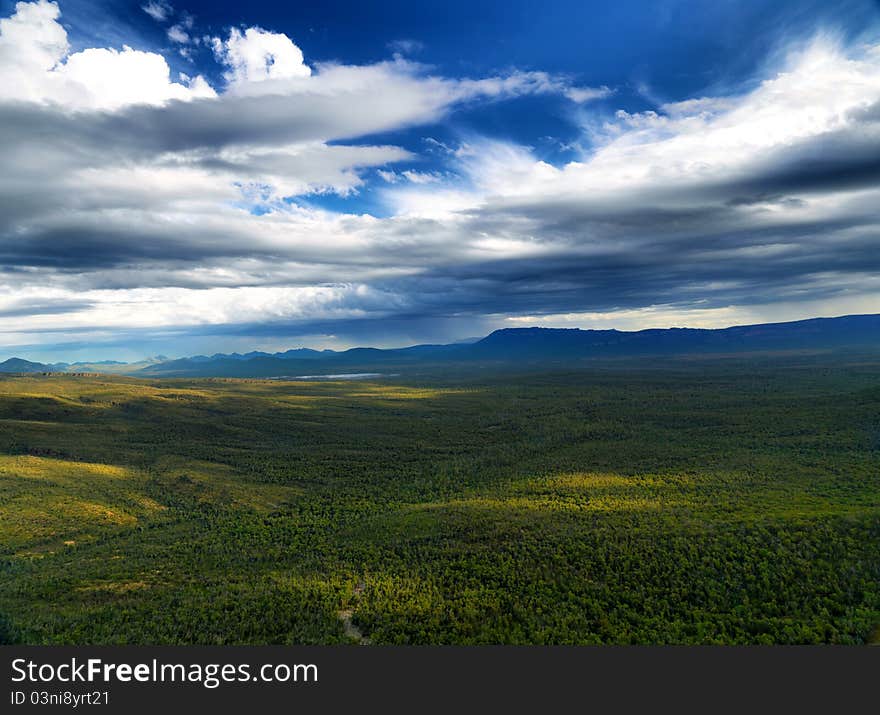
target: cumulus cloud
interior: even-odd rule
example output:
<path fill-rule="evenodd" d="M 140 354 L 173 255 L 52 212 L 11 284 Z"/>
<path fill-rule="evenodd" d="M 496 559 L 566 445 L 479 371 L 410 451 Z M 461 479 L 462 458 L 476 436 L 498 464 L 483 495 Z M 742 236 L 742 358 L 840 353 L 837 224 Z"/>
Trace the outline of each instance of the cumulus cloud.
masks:
<path fill-rule="evenodd" d="M 131 48 L 89 48 L 72 54 L 55 2 L 22 2 L 0 24 L 0 157 L 0 340 L 28 342 L 25 333 L 78 335 L 205 326 L 229 332 L 294 325 L 315 335 L 355 329 L 354 323 L 462 325 L 468 335 L 493 325 L 537 323 L 604 325 L 614 315 L 631 327 L 663 321 L 717 324 L 877 306 L 880 261 L 876 231 L 880 208 L 880 50 L 846 47 L 821 36 L 790 54 L 784 64 L 740 94 L 692 97 L 640 113 L 617 112 L 593 123 L 583 142 L 591 151 L 562 166 L 542 161 L 531 147 L 476 135 L 459 142 L 426 138 L 422 148 L 446 166 L 419 167 L 415 151 L 367 138 L 441 121 L 461 107 L 528 96 L 557 95 L 578 103 L 614 97 L 609 89 L 580 87 L 570 79 L 536 71 L 453 79 L 404 58 L 361 66 L 308 62 L 290 37 L 259 28 L 234 29 L 212 43 L 227 83 L 214 89 L 201 77 L 172 79 L 163 56 Z M 328 193 L 351 197 L 371 180 L 381 182 L 385 216 L 325 211 L 302 199 Z"/>
<path fill-rule="evenodd" d="M 269 32 L 257 27 L 250 27 L 243 32 L 236 28 L 232 28 L 227 39 L 214 38 L 213 46 L 216 57 L 230 68 L 226 75 L 227 80 L 233 83 L 255 82 L 271 80 L 310 77 L 312 69 L 305 64 L 302 51 L 285 34 Z"/>
<path fill-rule="evenodd" d="M 0 21 L 0 100 L 18 100 L 56 104 L 73 109 L 114 109 L 135 104 L 162 104 L 172 100 L 186 100 L 215 95 L 214 91 L 200 75 L 184 83 L 171 82 L 169 65 L 160 54 L 135 50 L 125 45 L 121 50 L 110 48 L 90 48 L 70 54 L 66 31 L 58 20 L 61 11 L 56 3 L 40 0 L 32 3 L 19 2 L 12 17 Z"/>
<path fill-rule="evenodd" d="M 33 3 L 21 2 L 16 4 L 14 14 L 10 17 L 0 19 L 0 62 L 10 79 L 26 82 L 34 75 L 38 76 L 53 69 L 68 50 L 67 33 L 57 20 L 61 12 L 56 3 L 42 1 Z M 22 95 L 27 90 L 22 88 Z"/>

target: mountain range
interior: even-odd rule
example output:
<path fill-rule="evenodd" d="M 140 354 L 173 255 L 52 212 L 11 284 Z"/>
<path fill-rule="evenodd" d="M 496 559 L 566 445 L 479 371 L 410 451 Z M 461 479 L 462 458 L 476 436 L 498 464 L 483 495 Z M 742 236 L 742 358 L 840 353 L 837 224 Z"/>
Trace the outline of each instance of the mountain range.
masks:
<path fill-rule="evenodd" d="M 475 341 L 442 345 L 420 345 L 395 349 L 361 347 L 340 351 L 298 348 L 276 353 L 259 352 L 201 355 L 174 360 L 159 356 L 136 363 L 110 361 L 44 364 L 14 357 L 0 363 L 0 372 L 13 373 L 55 372 L 96 372 L 151 377 L 279 377 L 402 370 L 434 365 L 460 363 L 490 363 L 504 365 L 576 363 L 587 359 L 662 356 L 723 354 L 770 351 L 880 350 L 880 314 L 811 319 L 791 322 L 762 324 L 715 329 L 675 328 L 632 331 L 542 328 L 538 327 L 502 329 Z"/>

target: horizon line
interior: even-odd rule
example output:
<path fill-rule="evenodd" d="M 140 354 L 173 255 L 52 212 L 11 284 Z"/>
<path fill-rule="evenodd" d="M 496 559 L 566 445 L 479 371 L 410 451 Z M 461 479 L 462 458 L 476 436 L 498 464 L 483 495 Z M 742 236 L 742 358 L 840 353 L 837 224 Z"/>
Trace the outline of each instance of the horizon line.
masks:
<path fill-rule="evenodd" d="M 144 356 L 138 360 L 124 361 L 109 359 L 44 362 L 27 358 L 16 354 L 2 360 L 0 364 L 13 360 L 19 360 L 48 366 L 61 365 L 86 365 L 109 364 L 129 365 L 152 361 L 161 363 L 218 356 L 246 355 L 252 353 L 262 353 L 266 356 L 272 357 L 296 350 L 307 350 L 319 353 L 329 353 L 342 354 L 356 350 L 365 350 L 394 351 L 426 346 L 435 346 L 439 347 L 468 344 L 471 339 L 443 343 L 423 342 L 383 348 L 370 345 L 357 345 L 341 350 L 312 348 L 302 345 L 271 353 L 263 350 L 254 350 L 243 353 L 235 351 L 227 353 L 216 352 L 211 355 L 198 354 L 169 357 L 161 354 Z M 824 320 L 837 320 L 849 318 L 880 317 L 879 313 L 859 313 L 829 316 L 816 316 L 794 320 L 759 323 L 741 323 L 712 328 L 679 326 L 641 328 L 637 330 L 622 330 L 614 328 L 549 327 L 538 325 L 499 328 L 472 340 L 471 344 L 478 342 L 498 332 L 520 330 L 574 331 L 585 332 L 612 332 L 628 334 L 636 334 L 654 331 L 686 330 L 712 332 L 741 328 L 786 325 Z"/>

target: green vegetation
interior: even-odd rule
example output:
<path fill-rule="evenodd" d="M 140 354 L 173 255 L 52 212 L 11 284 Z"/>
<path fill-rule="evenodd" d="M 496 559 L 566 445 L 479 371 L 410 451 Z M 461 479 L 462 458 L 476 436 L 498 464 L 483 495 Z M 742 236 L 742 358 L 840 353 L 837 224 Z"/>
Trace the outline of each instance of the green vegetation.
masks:
<path fill-rule="evenodd" d="M 828 356 L 603 364 L 576 372 L 365 382 L 289 382 L 245 380 L 138 380 L 120 377 L 37 376 L 0 378 L 0 641 L 38 643 L 474 643 L 858 643 L 875 640 L 880 619 L 880 360 Z"/>

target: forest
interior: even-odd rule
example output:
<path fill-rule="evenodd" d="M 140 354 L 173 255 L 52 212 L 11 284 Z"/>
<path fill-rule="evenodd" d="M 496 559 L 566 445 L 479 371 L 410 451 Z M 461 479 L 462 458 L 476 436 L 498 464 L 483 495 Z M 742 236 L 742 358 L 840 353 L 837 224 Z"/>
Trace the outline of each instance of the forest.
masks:
<path fill-rule="evenodd" d="M 240 379 L 141 379 L 113 376 L 56 374 L 0 376 L 0 642 L 34 644 L 860 644 L 880 641 L 880 358 L 876 355 L 794 354 L 596 362 L 579 368 L 496 373 L 476 368 L 344 382 Z"/>

